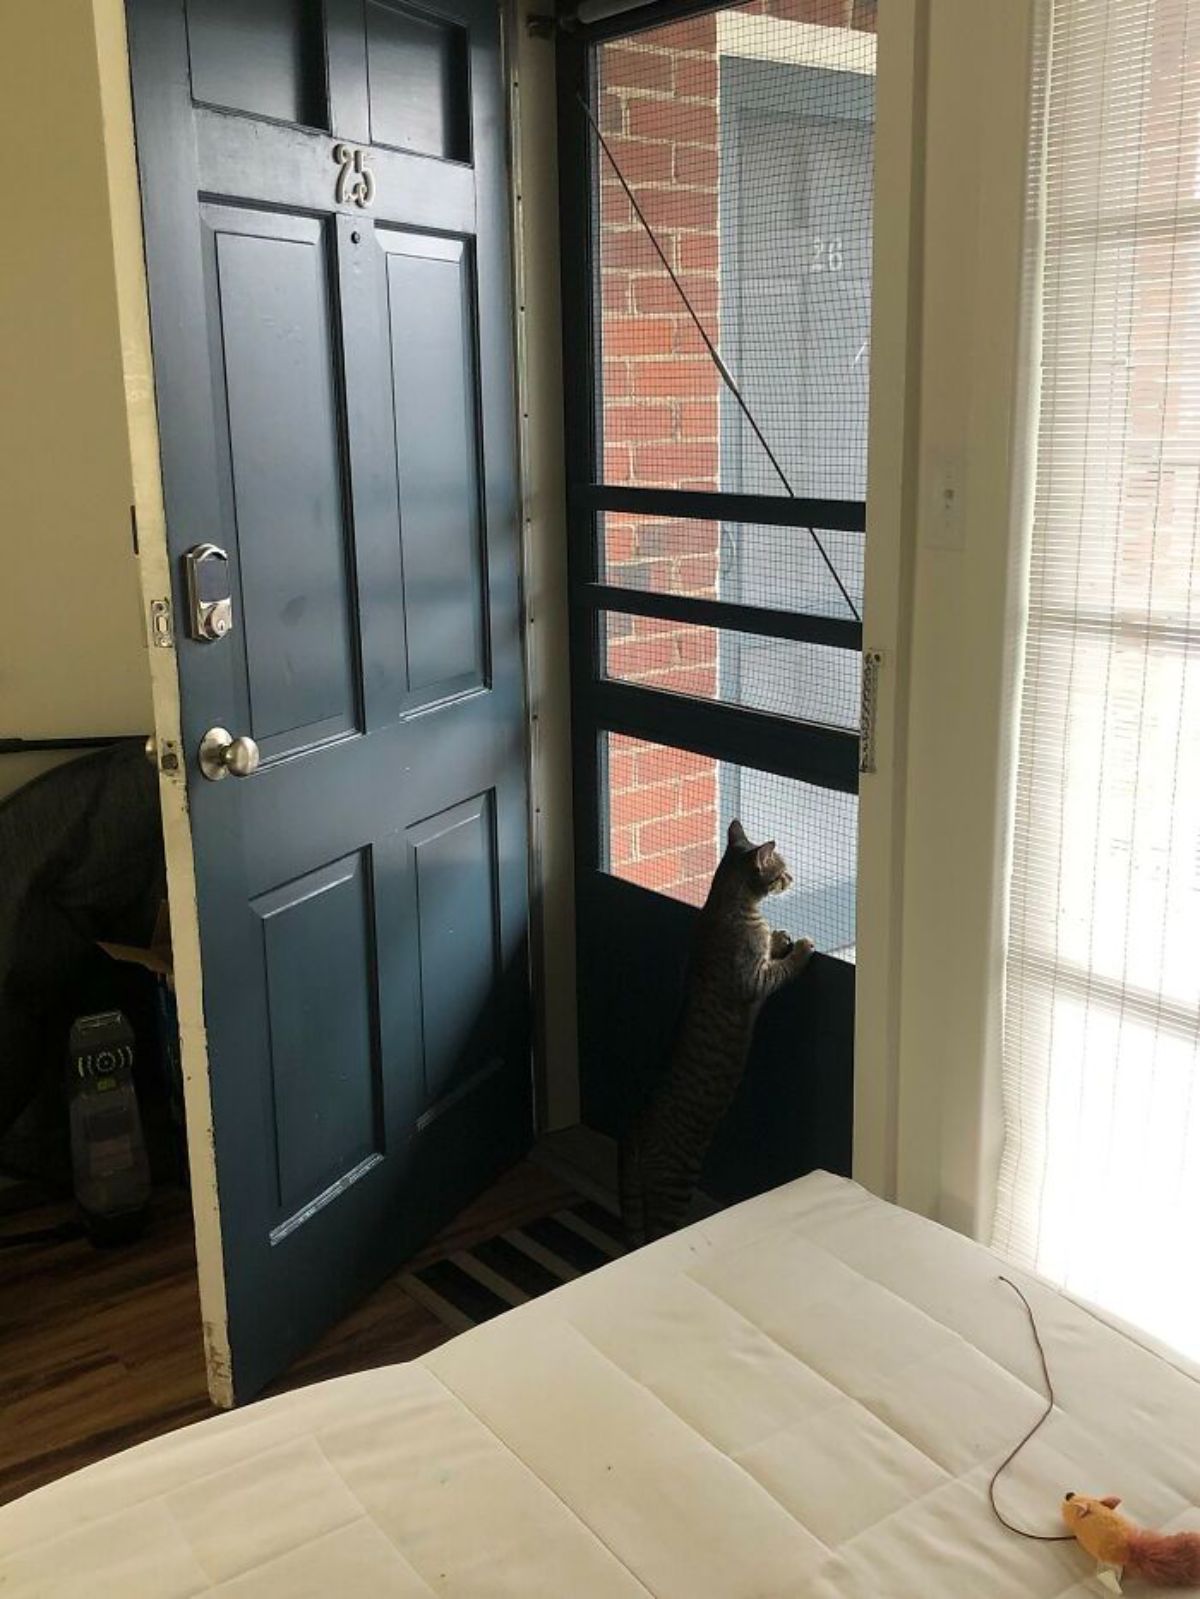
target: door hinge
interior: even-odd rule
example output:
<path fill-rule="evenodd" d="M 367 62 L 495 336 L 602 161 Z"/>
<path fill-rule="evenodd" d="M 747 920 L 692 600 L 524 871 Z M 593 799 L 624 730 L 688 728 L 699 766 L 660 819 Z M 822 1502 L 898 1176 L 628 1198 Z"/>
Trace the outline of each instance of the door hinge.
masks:
<path fill-rule="evenodd" d="M 166 598 L 153 600 L 150 605 L 150 632 L 153 645 L 160 648 L 174 648 L 174 643 L 171 602 Z"/>
<path fill-rule="evenodd" d="M 860 712 L 860 752 L 859 773 L 874 773 L 876 769 L 876 721 L 879 675 L 883 657 L 880 650 L 867 650 L 863 655 Z"/>

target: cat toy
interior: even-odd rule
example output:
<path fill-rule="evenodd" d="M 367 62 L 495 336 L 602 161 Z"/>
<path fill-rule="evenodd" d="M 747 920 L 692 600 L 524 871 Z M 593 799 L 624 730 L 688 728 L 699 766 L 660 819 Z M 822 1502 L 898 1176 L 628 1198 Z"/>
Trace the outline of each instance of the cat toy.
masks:
<path fill-rule="evenodd" d="M 1007 1277 L 998 1279 L 1013 1289 L 1025 1307 L 1040 1360 L 1048 1401 L 1039 1418 L 995 1471 L 989 1484 L 989 1497 L 994 1514 L 1006 1529 L 1028 1539 L 1047 1542 L 1074 1541 L 1097 1561 L 1097 1579 L 1113 1593 L 1121 1594 L 1121 1579 L 1127 1575 L 1159 1587 L 1176 1588 L 1200 1587 L 1200 1534 L 1187 1531 L 1171 1534 L 1145 1530 L 1118 1512 L 1120 1497 L 1094 1498 L 1069 1491 L 1061 1503 L 1061 1519 L 1069 1531 L 1056 1534 L 1030 1532 L 1011 1523 L 998 1508 L 995 1489 L 999 1477 L 1041 1427 L 1054 1408 L 1055 1397 L 1046 1356 L 1031 1305 L 1022 1290 Z"/>
<path fill-rule="evenodd" d="M 1122 1574 L 1139 1577 L 1152 1585 L 1178 1588 L 1200 1586 L 1200 1534 L 1189 1531 L 1167 1534 L 1142 1529 L 1117 1512 L 1122 1500 L 1112 1495 L 1099 1499 L 1067 1492 L 1061 1507 L 1062 1519 L 1079 1545 L 1097 1560 L 1099 1580 L 1119 1594 Z"/>

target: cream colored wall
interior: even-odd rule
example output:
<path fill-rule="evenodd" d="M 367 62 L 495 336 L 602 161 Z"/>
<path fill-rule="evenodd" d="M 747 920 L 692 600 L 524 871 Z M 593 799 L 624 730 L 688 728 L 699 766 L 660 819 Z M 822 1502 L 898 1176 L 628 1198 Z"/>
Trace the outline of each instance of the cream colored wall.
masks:
<path fill-rule="evenodd" d="M 8 137 L 0 171 L 0 214 L 5 218 L 0 257 L 0 692 L 0 737 L 146 733 L 151 727 L 150 687 L 131 528 L 132 494 L 91 0 L 57 0 L 41 4 L 7 4 L 3 10 L 0 92 Z M 0 757 L 0 796 L 51 764 L 45 756 Z"/>
<path fill-rule="evenodd" d="M 865 643 L 886 650 L 880 771 L 863 779 L 859 957 L 858 1152 L 862 1178 L 910 1207 L 980 1236 L 989 1229 L 1001 1130 L 998 1089 L 1005 890 L 1010 816 L 1012 711 L 1023 599 L 1025 520 L 1019 460 L 1028 415 L 1023 403 L 1032 354 L 1022 341 L 1022 281 L 1032 25 L 1038 0 L 898 0 L 912 15 L 906 40 L 880 33 L 880 240 L 872 359 L 873 417 Z M 885 138 L 884 111 L 893 136 L 905 138 L 914 177 L 905 202 L 886 183 L 902 179 L 902 152 Z M 898 260 L 911 292 L 879 279 L 898 259 L 886 251 L 889 237 L 908 246 Z M 883 96 L 911 78 L 909 126 L 898 103 Z M 946 484 L 954 485 L 956 515 L 942 515 Z"/>

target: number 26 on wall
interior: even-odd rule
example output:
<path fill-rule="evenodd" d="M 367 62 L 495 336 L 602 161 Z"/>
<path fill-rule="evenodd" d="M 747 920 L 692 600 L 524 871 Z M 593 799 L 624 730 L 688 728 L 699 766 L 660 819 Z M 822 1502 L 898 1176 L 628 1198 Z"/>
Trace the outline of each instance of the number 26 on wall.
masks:
<path fill-rule="evenodd" d="M 806 243 L 806 270 L 813 273 L 825 271 L 839 272 L 843 269 L 844 261 L 843 240 L 841 235 L 827 237 L 815 235 Z"/>

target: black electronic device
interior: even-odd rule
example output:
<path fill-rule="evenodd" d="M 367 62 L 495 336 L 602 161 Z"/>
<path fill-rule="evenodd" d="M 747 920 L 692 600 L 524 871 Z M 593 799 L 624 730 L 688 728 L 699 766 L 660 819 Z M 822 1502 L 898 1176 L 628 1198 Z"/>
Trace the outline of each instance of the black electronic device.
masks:
<path fill-rule="evenodd" d="M 109 1011 L 77 1018 L 69 1033 L 67 1075 L 72 1158 L 76 1199 L 91 1238 L 98 1243 L 122 1242 L 138 1234 L 145 1224 L 151 1193 L 150 1171 L 134 1082 L 135 1033 L 122 1011 Z"/>

